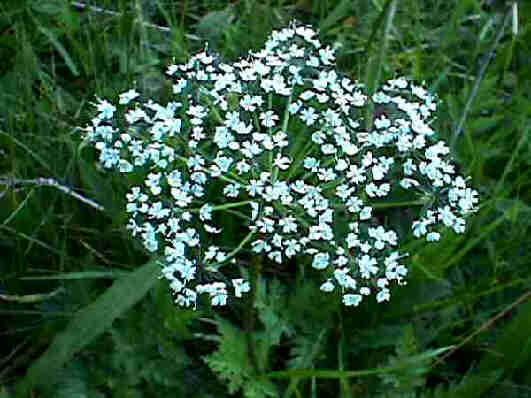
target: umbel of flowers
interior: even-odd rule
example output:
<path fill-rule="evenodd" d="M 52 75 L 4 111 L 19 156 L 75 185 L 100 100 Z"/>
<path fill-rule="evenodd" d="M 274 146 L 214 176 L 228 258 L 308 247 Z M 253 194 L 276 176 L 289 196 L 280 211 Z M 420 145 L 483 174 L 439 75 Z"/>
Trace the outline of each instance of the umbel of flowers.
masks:
<path fill-rule="evenodd" d="M 99 161 L 104 168 L 116 168 L 122 173 L 137 172 L 144 176 L 143 184 L 132 187 L 127 195 L 128 228 L 133 236 L 139 237 L 148 251 L 163 256 L 162 275 L 168 279 L 178 305 L 195 307 L 198 294 L 208 293 L 213 305 L 225 305 L 229 294 L 239 297 L 250 290 L 249 281 L 232 277 L 239 259 L 260 256 L 268 261 L 284 264 L 294 257 L 323 273 L 322 292 L 331 292 L 338 289 L 346 306 L 357 306 L 365 297 L 374 293 L 378 302 L 389 300 L 391 284 L 404 284 L 408 270 L 401 260 L 407 253 L 400 253 L 397 232 L 381 224 L 375 216 L 379 208 L 391 209 L 402 204 L 388 201 L 397 197 L 417 215 L 411 226 L 413 235 L 428 242 L 440 240 L 440 228 L 452 228 L 457 234 L 465 231 L 465 216 L 476 210 L 477 195 L 456 172 L 449 158 L 449 149 L 430 126 L 437 101 L 426 89 L 402 78 L 388 81 L 369 99 L 364 86 L 336 72 L 334 50 L 321 45 L 314 29 L 292 23 L 290 27 L 272 33 L 264 48 L 232 64 L 223 63 L 219 57 L 206 51 L 192 57 L 185 65 L 170 65 L 166 73 L 172 79 L 173 100 L 165 104 L 141 100 L 135 89 L 122 93 L 116 106 L 106 100 L 97 99 L 97 114 L 84 130 L 86 138 L 100 151 Z M 234 247 L 221 249 L 218 242 L 224 226 L 216 224 L 216 212 L 232 211 L 245 233 Z M 369 104 L 378 110 L 370 121 L 366 119 Z"/>

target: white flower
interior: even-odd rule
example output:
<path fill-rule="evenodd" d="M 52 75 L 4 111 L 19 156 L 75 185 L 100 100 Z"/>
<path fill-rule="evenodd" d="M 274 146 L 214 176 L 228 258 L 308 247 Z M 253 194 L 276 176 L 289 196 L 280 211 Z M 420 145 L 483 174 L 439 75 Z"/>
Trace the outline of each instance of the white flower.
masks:
<path fill-rule="evenodd" d="M 383 301 L 389 301 L 390 297 L 390 293 L 389 289 L 385 289 L 380 290 L 377 295 L 376 298 L 377 302 L 379 303 Z"/>
<path fill-rule="evenodd" d="M 300 27 L 296 28 L 295 32 L 297 33 L 295 34 L 302 36 L 305 40 L 309 40 L 314 36 L 316 35 L 316 32 L 309 28 L 300 26 L 302 27 Z"/>
<path fill-rule="evenodd" d="M 212 206 L 208 204 L 206 204 L 202 206 L 199 212 L 199 216 L 202 221 L 209 220 L 211 220 L 212 208 Z"/>
<path fill-rule="evenodd" d="M 328 280 L 320 286 L 320 290 L 326 292 L 331 292 L 333 291 L 335 287 L 331 280 Z"/>
<path fill-rule="evenodd" d="M 320 270 L 324 269 L 328 266 L 329 262 L 329 257 L 331 256 L 327 253 L 319 253 L 315 255 L 313 259 L 312 266 L 313 267 Z"/>
<path fill-rule="evenodd" d="M 343 295 L 343 303 L 347 306 L 358 306 L 362 300 L 362 296 L 358 294 L 347 294 Z"/>
<path fill-rule="evenodd" d="M 120 94 L 119 99 L 119 104 L 127 104 L 132 100 L 138 97 L 140 95 L 133 89 L 130 90 L 124 93 Z"/>
<path fill-rule="evenodd" d="M 426 239 L 428 242 L 439 241 L 440 239 L 440 234 L 437 232 L 431 232 L 427 234 Z"/>
<path fill-rule="evenodd" d="M 286 234 L 291 233 L 296 233 L 298 226 L 297 228 L 296 218 L 289 216 L 291 217 L 281 218 L 278 223 L 281 228 L 282 226 L 282 232 Z"/>
<path fill-rule="evenodd" d="M 275 126 L 277 120 L 279 119 L 277 115 L 272 111 L 266 111 L 268 112 L 263 112 L 260 114 L 260 118 L 262 121 L 262 125 L 266 127 L 271 127 Z"/>
<path fill-rule="evenodd" d="M 98 117 L 101 119 L 109 119 L 113 117 L 115 110 L 116 112 L 116 107 L 105 100 L 102 100 L 98 99 L 97 108 L 100 113 Z"/>
<path fill-rule="evenodd" d="M 290 165 L 291 162 L 289 158 L 287 157 L 283 157 L 279 152 L 276 157 L 274 163 L 279 169 L 284 170 L 288 169 Z"/>
<path fill-rule="evenodd" d="M 372 208 L 367 206 L 361 210 L 359 217 L 360 217 L 360 220 L 366 220 L 371 218 L 372 214 Z"/>
<path fill-rule="evenodd" d="M 179 79 L 172 87 L 172 89 L 174 94 L 178 94 L 182 92 L 182 90 L 186 87 L 187 83 L 187 81 L 183 79 Z"/>
<path fill-rule="evenodd" d="M 242 293 L 249 292 L 250 290 L 250 286 L 249 282 L 245 281 L 242 278 L 232 279 L 232 281 L 235 291 L 235 296 L 238 297 L 242 297 Z"/>
<path fill-rule="evenodd" d="M 447 144 L 437 139 L 432 116 L 438 100 L 424 85 L 417 85 L 402 78 L 387 81 L 369 97 L 364 85 L 336 72 L 334 49 L 319 42 L 317 32 L 311 28 L 293 23 L 291 27 L 273 33 L 263 48 L 232 64 L 222 63 L 218 56 L 205 51 L 192 57 L 186 64 L 169 66 L 167 72 L 174 97 L 166 104 L 138 101 L 140 94 L 132 89 L 119 95 L 120 113 L 114 103 L 97 98 L 95 115 L 82 131 L 98 152 L 101 167 L 128 173 L 131 181 L 141 181 L 126 194 L 125 212 L 129 217 L 127 228 L 154 255 L 161 255 L 165 262 L 161 272 L 168 280 L 179 305 L 195 307 L 197 294 L 208 293 L 213 306 L 227 305 L 228 299 L 224 268 L 233 275 L 241 255 L 249 264 L 248 253 L 263 257 L 264 266 L 294 258 L 327 274 L 319 290 L 330 293 L 338 284 L 344 306 L 358 306 L 364 297 L 374 293 L 377 302 L 389 301 L 393 286 L 406 284 L 407 266 L 397 263 L 401 257 L 399 236 L 387 224 L 398 218 L 388 213 L 404 211 L 399 196 L 417 197 L 425 206 L 413 206 L 412 236 L 430 243 L 442 239 L 440 228 L 463 234 L 467 216 L 478 210 L 478 193 L 467 184 L 467 179 L 457 174 Z M 385 112 L 376 117 L 370 131 L 364 131 L 367 101 L 385 105 Z M 241 278 L 231 276 L 236 298 L 252 288 Z M 231 236 L 224 234 L 227 221 L 236 222 L 240 229 Z M 376 220 L 385 220 L 386 225 L 375 225 Z"/>
<path fill-rule="evenodd" d="M 370 295 L 371 291 L 370 288 L 366 287 L 361 287 L 360 290 L 360 294 L 363 295 Z"/>
<path fill-rule="evenodd" d="M 274 220 L 273 220 L 269 218 L 265 217 L 262 219 L 257 221 L 256 225 L 261 233 L 272 233 L 274 230 Z"/>
<path fill-rule="evenodd" d="M 316 121 L 318 117 L 315 113 L 313 107 L 308 107 L 310 108 L 303 109 L 301 112 L 300 118 L 309 126 L 313 125 L 315 121 Z"/>
<path fill-rule="evenodd" d="M 359 259 L 359 269 L 361 274 L 363 278 L 370 278 L 370 276 L 376 274 L 378 271 L 378 267 L 376 267 L 376 260 L 368 255 L 365 255 Z"/>

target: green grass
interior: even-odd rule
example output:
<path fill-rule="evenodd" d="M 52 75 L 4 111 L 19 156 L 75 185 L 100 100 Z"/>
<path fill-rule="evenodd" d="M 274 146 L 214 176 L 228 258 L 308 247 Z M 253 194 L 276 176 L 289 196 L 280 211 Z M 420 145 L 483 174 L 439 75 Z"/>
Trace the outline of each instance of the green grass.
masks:
<path fill-rule="evenodd" d="M 518 35 L 513 34 L 512 1 L 449 0 L 306 0 L 230 1 L 198 0 L 91 0 L 92 12 L 62 0 L 5 0 L 0 7 L 0 180 L 50 178 L 105 207 L 103 212 L 55 187 L 30 184 L 0 185 L 0 303 L 2 346 L 0 353 L 0 397 L 54 397 L 150 397 L 155 396 L 212 397 L 229 396 L 227 385 L 239 396 L 348 397 L 531 397 L 531 307 L 528 300 L 531 283 L 531 67 L 531 3 L 519 1 Z M 163 102 L 170 91 L 163 72 L 173 58 L 181 63 L 205 44 L 232 60 L 261 45 L 272 29 L 284 26 L 294 18 L 321 28 L 321 41 L 339 46 L 338 68 L 374 89 L 379 81 L 402 75 L 426 82 L 443 99 L 436 126 L 441 136 L 450 142 L 458 163 L 480 193 L 481 207 L 462 236 L 447 233 L 440 242 L 426 247 L 413 243 L 410 247 L 412 272 L 407 287 L 396 290 L 390 304 L 368 304 L 355 310 L 344 308 L 318 291 L 318 283 L 303 271 L 273 270 L 259 282 L 254 327 L 248 301 L 220 310 L 186 311 L 173 306 L 165 281 L 145 281 L 150 259 L 124 228 L 124 197 L 127 181 L 98 169 L 94 150 L 82 143 L 76 128 L 88 121 L 94 96 L 111 97 L 132 87 Z M 248 343 L 253 344 L 254 360 L 263 372 L 257 375 L 248 355 Z M 109 311 L 109 302 L 120 303 Z"/>

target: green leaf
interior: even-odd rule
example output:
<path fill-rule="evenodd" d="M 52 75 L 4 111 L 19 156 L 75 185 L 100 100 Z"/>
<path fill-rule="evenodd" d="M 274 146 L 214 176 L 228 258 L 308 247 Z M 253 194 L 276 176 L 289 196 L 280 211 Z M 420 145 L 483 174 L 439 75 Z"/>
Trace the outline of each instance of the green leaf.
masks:
<path fill-rule="evenodd" d="M 0 388 L 0 398 L 10 398 L 10 396 L 6 387 L 2 386 Z"/>
<path fill-rule="evenodd" d="M 498 114 L 490 117 L 478 117 L 468 122 L 467 125 L 470 130 L 474 131 L 475 134 L 481 133 L 492 129 L 500 125 L 501 121 L 506 117 L 502 114 Z"/>
<path fill-rule="evenodd" d="M 290 354 L 291 358 L 287 362 L 287 368 L 293 369 L 310 368 L 317 355 L 323 350 L 324 338 L 329 330 L 323 327 L 321 330 L 315 330 L 315 333 L 309 336 L 303 335 L 296 335 L 293 341 L 293 345 Z"/>
<path fill-rule="evenodd" d="M 477 375 L 467 375 L 458 386 L 441 395 L 440 398 L 478 398 L 498 382 L 501 372 L 499 371 L 492 371 Z"/>
<path fill-rule="evenodd" d="M 53 32 L 41 26 L 37 28 L 44 34 L 59 53 L 62 57 L 64 59 L 65 63 L 73 75 L 77 77 L 79 74 L 78 70 L 74 62 L 67 51 L 62 44 L 61 44 L 53 33 Z"/>
<path fill-rule="evenodd" d="M 116 219 L 121 216 L 123 209 L 121 208 L 117 193 L 114 192 L 111 182 L 111 176 L 100 173 L 88 162 L 80 158 L 78 159 L 78 166 L 80 175 L 83 186 L 88 186 L 90 190 L 89 196 L 93 198 L 98 202 L 102 204 L 105 209 L 105 211 L 111 218 Z"/>
<path fill-rule="evenodd" d="M 397 366 L 392 366 L 380 367 L 356 371 L 315 370 L 310 370 L 302 369 L 283 371 L 275 371 L 267 373 L 266 376 L 273 379 L 298 378 L 311 378 L 330 379 L 353 378 L 357 378 L 365 376 L 376 375 L 392 372 L 397 372 L 418 363 L 422 363 L 452 349 L 452 346 L 426 351 L 418 355 L 403 359 Z"/>
<path fill-rule="evenodd" d="M 425 375 L 429 370 L 430 359 L 428 355 L 424 360 L 420 359 L 409 366 L 392 373 L 384 373 L 380 375 L 383 382 L 387 384 L 391 384 L 396 392 L 414 394 L 416 388 L 425 385 Z M 418 353 L 418 343 L 415 335 L 413 326 L 410 324 L 404 327 L 402 334 L 396 345 L 395 351 L 397 355 L 389 357 L 389 366 L 396 366 L 402 363 L 404 358 L 410 357 Z M 422 358 L 423 353 L 418 358 Z"/>
<path fill-rule="evenodd" d="M 65 8 L 64 0 L 48 0 L 44 1 L 40 0 L 34 0 L 31 5 L 31 7 L 34 11 L 45 14 L 54 15 L 54 16 L 63 12 Z"/>
<path fill-rule="evenodd" d="M 20 280 L 69 280 L 92 279 L 97 279 L 101 278 L 108 279 L 116 279 L 124 276 L 130 273 L 126 271 L 110 271 L 88 271 L 78 272 L 60 273 L 51 275 L 43 276 L 21 277 Z"/>
<path fill-rule="evenodd" d="M 479 366 L 479 371 L 484 371 L 495 370 L 504 368 L 506 372 L 510 372 L 519 367 L 531 358 L 531 351 L 529 348 L 531 341 L 530 333 L 531 329 L 531 301 L 526 302 L 528 303 L 523 304 L 515 318 L 504 328 L 502 337 L 498 339 L 496 345 L 490 355 L 490 350 L 484 357 Z M 529 293 L 521 298 L 524 300 L 531 298 L 531 293 Z"/>
<path fill-rule="evenodd" d="M 157 281 L 160 269 L 157 259 L 154 259 L 129 275 L 118 280 L 103 294 L 92 303 L 77 313 L 64 331 L 56 336 L 54 340 L 43 355 L 32 364 L 23 380 L 17 384 L 16 391 L 19 397 L 28 397 L 32 388 L 39 385 L 48 385 L 53 382 L 62 368 L 75 354 L 99 336 L 112 325 L 113 321 L 125 312 L 141 299 Z"/>
<path fill-rule="evenodd" d="M 251 376 L 252 370 L 247 353 L 247 348 L 243 332 L 226 321 L 219 318 L 217 322 L 219 332 L 222 336 L 220 345 L 217 351 L 203 358 L 208 365 L 218 376 L 222 380 L 226 381 L 228 389 L 231 394 L 237 391 L 245 384 L 245 380 Z"/>
<path fill-rule="evenodd" d="M 229 7 L 220 11 L 214 11 L 207 14 L 202 18 L 197 26 L 197 32 L 201 36 L 215 45 L 222 37 L 224 32 L 228 29 L 234 17 L 232 9 Z"/>
<path fill-rule="evenodd" d="M 334 26 L 338 25 L 339 20 L 345 18 L 345 16 L 349 14 L 352 8 L 352 0 L 343 0 L 337 5 L 323 21 L 321 21 L 320 26 L 320 31 L 326 31 L 330 28 Z"/>
<path fill-rule="evenodd" d="M 269 380 L 257 377 L 255 375 L 249 359 L 244 332 L 219 317 L 217 323 L 219 332 L 222 336 L 218 351 L 202 358 L 217 375 L 219 379 L 226 383 L 230 394 L 232 394 L 241 389 L 246 397 L 254 397 L 258 398 L 270 396 L 278 396 L 275 386 Z"/>
<path fill-rule="evenodd" d="M 390 36 L 391 28 L 392 30 L 394 16 L 396 12 L 398 0 L 388 0 L 384 7 L 378 20 L 373 27 L 373 33 L 369 39 L 368 44 L 368 51 L 372 44 L 373 37 L 379 28 L 379 26 L 383 21 L 383 28 L 382 37 L 378 44 L 379 44 L 378 54 L 374 55 L 369 55 L 368 65 L 366 72 L 366 85 L 369 96 L 372 96 L 377 89 L 381 78 L 381 72 L 383 67 Z M 367 128 L 368 130 L 372 127 L 373 107 L 371 102 L 367 108 L 366 117 Z"/>

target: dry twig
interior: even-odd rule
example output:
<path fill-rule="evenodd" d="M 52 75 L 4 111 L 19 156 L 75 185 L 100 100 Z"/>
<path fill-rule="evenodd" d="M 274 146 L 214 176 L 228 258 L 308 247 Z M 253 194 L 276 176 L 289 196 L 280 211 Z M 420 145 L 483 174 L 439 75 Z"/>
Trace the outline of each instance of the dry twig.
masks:
<path fill-rule="evenodd" d="M 5 178 L 0 178 L 0 185 L 6 185 L 11 188 L 15 187 L 19 185 L 27 185 L 48 186 L 53 187 L 61 191 L 66 194 L 71 196 L 84 203 L 100 211 L 105 211 L 104 207 L 94 201 L 83 196 L 77 193 L 71 188 L 67 186 L 61 184 L 56 180 L 52 178 L 21 179 Z"/>

